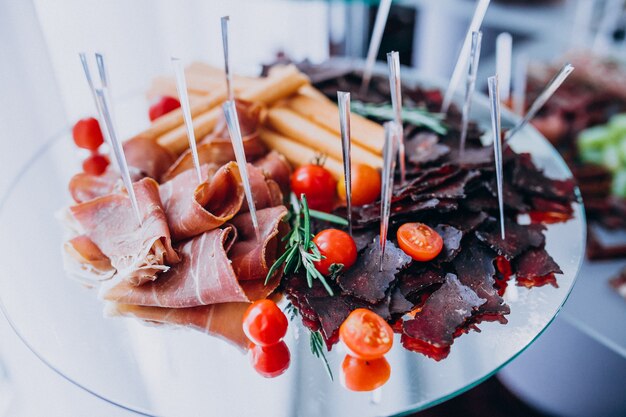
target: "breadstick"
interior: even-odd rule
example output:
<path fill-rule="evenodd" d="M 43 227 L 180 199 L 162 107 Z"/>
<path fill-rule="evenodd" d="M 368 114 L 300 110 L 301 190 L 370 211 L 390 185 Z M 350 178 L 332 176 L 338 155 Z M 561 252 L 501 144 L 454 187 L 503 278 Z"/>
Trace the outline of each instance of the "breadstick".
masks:
<path fill-rule="evenodd" d="M 297 95 L 287 101 L 287 106 L 291 109 L 310 120 L 340 136 L 340 130 L 339 113 L 336 104 L 327 99 L 325 100 L 314 98 L 309 95 Z M 384 130 L 382 126 L 359 115 L 353 113 L 351 116 L 351 138 L 353 142 L 379 155 L 382 155 L 383 144 L 384 140 Z"/>
<path fill-rule="evenodd" d="M 320 153 L 289 138 L 264 128 L 260 129 L 260 138 L 268 147 L 277 151 L 283 155 L 292 165 L 296 167 L 314 162 L 320 155 Z M 336 179 L 340 179 L 343 174 L 343 168 L 341 163 L 337 160 L 327 156 L 324 167 L 330 171 Z"/>
<path fill-rule="evenodd" d="M 268 121 L 270 126 L 279 133 L 292 138 L 307 146 L 322 152 L 339 160 L 342 158 L 342 150 L 340 137 L 336 134 L 301 116 L 288 108 L 279 107 L 270 109 L 268 113 Z M 376 168 L 382 168 L 382 158 L 357 144 L 352 144 L 352 159 L 354 162 L 366 164 Z"/>
<path fill-rule="evenodd" d="M 267 105 L 270 105 L 281 99 L 289 96 L 296 92 L 301 87 L 309 82 L 308 78 L 303 74 L 292 64 L 287 66 L 278 68 L 273 72 L 271 76 L 264 78 L 256 85 L 252 88 L 243 92 L 239 97 L 243 100 L 254 102 L 262 102 Z"/>
<path fill-rule="evenodd" d="M 212 132 L 222 114 L 222 109 L 220 105 L 212 109 L 193 118 L 193 123 L 195 135 L 198 141 L 202 140 L 205 136 Z M 185 125 L 181 125 L 159 137 L 157 140 L 158 144 L 164 147 L 174 153 L 179 154 L 186 150 L 188 146 L 187 134 Z"/>

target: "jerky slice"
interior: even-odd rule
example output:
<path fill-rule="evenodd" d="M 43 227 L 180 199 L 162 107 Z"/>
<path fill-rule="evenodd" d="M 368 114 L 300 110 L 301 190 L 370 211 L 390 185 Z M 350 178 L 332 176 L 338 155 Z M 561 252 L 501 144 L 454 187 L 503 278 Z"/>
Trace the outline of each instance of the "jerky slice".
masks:
<path fill-rule="evenodd" d="M 476 237 L 483 242 L 487 244 L 500 255 L 505 256 L 509 261 L 530 247 L 540 247 L 544 245 L 545 241 L 545 237 L 543 234 L 545 227 L 540 224 L 534 224 L 523 226 L 508 218 L 505 218 L 505 227 L 506 235 L 504 241 L 501 237 L 499 220 L 491 219 L 483 223 L 481 227 L 475 232 Z"/>

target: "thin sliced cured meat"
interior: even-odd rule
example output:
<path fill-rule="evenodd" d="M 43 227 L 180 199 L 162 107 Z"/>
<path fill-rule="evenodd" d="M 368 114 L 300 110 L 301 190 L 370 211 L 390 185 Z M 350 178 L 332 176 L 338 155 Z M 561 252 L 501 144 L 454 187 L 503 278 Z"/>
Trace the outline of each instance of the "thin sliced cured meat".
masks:
<path fill-rule="evenodd" d="M 554 275 L 563 273 L 559 266 L 547 252 L 544 248 L 532 248 L 513 260 L 512 265 L 516 275 L 517 285 L 524 286 L 528 288 L 550 284 L 557 287 L 556 279 Z"/>
<path fill-rule="evenodd" d="M 112 278 L 115 272 L 110 260 L 86 235 L 79 235 L 64 243 L 64 265 L 66 270 L 76 278 L 86 283 L 92 284 L 96 281 L 103 281 Z"/>
<path fill-rule="evenodd" d="M 111 316 L 120 316 L 137 318 L 152 323 L 179 326 L 193 329 L 222 339 L 244 351 L 248 350 L 250 342 L 245 335 L 241 324 L 245 312 L 250 305 L 249 303 L 226 303 L 186 308 L 171 308 L 149 307 L 125 304 L 111 303 L 106 307 L 106 315 Z"/>
<path fill-rule="evenodd" d="M 269 207 L 273 207 L 282 204 L 283 200 L 283 196 L 279 186 L 274 180 L 266 177 L 262 170 L 248 163 L 247 169 L 254 202 L 257 210 Z M 246 201 L 241 208 L 241 212 L 249 212 L 249 207 Z"/>
<path fill-rule="evenodd" d="M 109 167 L 103 175 L 95 175 L 82 172 L 74 175 L 69 182 L 69 190 L 73 200 L 77 203 L 81 203 L 89 201 L 98 197 L 104 196 L 120 190 L 122 185 L 121 177 L 119 172 Z M 144 177 L 139 170 L 129 166 L 132 182 L 137 181 Z"/>
<path fill-rule="evenodd" d="M 260 169 L 267 177 L 275 181 L 279 186 L 284 195 L 288 194 L 290 189 L 290 178 L 292 171 L 291 166 L 282 154 L 275 151 L 271 151 L 266 155 L 252 164 Z"/>
<path fill-rule="evenodd" d="M 121 193 L 110 194 L 70 207 L 69 211 L 80 234 L 87 236 L 111 262 L 116 271 L 115 278 L 133 285 L 137 285 L 156 279 L 158 273 L 167 271 L 169 267 L 179 261 L 179 257 L 172 247 L 170 233 L 159 195 L 159 186 L 152 178 L 144 178 L 133 185 L 142 220 L 141 226 L 133 209 L 128 195 Z"/>
<path fill-rule="evenodd" d="M 148 137 L 137 136 L 125 142 L 123 145 L 124 152 L 128 165 L 137 169 L 145 175 L 154 179 L 160 182 L 161 177 L 175 161 L 176 157 L 172 152 L 161 146 L 155 141 Z"/>
<path fill-rule="evenodd" d="M 183 260 L 170 270 L 160 276 L 158 280 L 139 286 L 132 286 L 125 282 L 102 286 L 101 295 L 105 300 L 128 304 L 159 307 L 180 308 L 231 302 L 248 302 L 267 297 L 276 287 L 280 278 L 278 275 L 265 286 L 263 280 L 246 281 L 244 285 L 240 285 L 227 253 L 236 239 L 236 229 L 232 226 L 227 226 L 221 229 L 215 229 L 205 233 L 183 243 L 177 248 Z"/>
<path fill-rule="evenodd" d="M 510 260 L 514 258 L 531 247 L 542 247 L 546 241 L 543 232 L 546 228 L 541 224 L 520 225 L 515 221 L 506 217 L 505 220 L 505 227 L 506 235 L 504 240 L 501 236 L 500 223 L 493 218 L 485 221 L 475 233 L 477 238 L 488 245 L 499 254 Z"/>
<path fill-rule="evenodd" d="M 288 212 L 285 206 L 281 205 L 256 211 L 260 229 L 260 241 L 258 241 L 251 220 L 250 213 L 243 213 L 235 217 L 231 223 L 237 228 L 238 238 L 229 253 L 234 271 L 240 281 L 265 279 L 271 266 L 276 259 L 279 248 L 279 228 L 288 225 L 282 222 Z"/>
<path fill-rule="evenodd" d="M 186 171 L 160 186 L 160 195 L 170 229 L 173 240 L 178 241 L 195 236 L 216 228 L 233 218 L 242 206 L 244 198 L 244 190 L 236 163 L 232 162 L 219 168 L 215 165 L 202 165 L 201 172 L 205 181 L 200 184 L 195 170 Z"/>

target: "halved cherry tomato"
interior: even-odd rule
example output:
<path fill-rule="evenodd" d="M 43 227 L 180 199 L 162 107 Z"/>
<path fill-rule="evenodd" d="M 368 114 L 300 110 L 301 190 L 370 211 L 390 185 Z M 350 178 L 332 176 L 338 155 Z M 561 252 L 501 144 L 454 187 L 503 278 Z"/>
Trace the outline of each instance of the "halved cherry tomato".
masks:
<path fill-rule="evenodd" d="M 437 232 L 430 227 L 422 223 L 405 223 L 397 230 L 397 238 L 399 247 L 408 255 L 417 261 L 429 261 L 435 258 L 441 251 L 443 247 L 443 239 Z"/>
<path fill-rule="evenodd" d="M 257 301 L 250 305 L 244 314 L 243 319 L 243 329 L 248 338 L 257 345 L 264 346 L 272 345 L 277 343 L 285 336 L 288 325 L 288 321 L 285 315 L 276 304 L 274 301 L 267 299 Z"/>
<path fill-rule="evenodd" d="M 84 160 L 82 166 L 85 173 L 98 176 L 103 174 L 106 170 L 109 164 L 109 159 L 105 156 L 94 152 L 91 156 Z"/>
<path fill-rule="evenodd" d="M 162 116 L 180 107 L 181 106 L 179 100 L 173 97 L 169 96 L 163 96 L 156 102 L 150 106 L 149 113 L 149 117 L 151 121 L 153 121 Z"/>
<path fill-rule="evenodd" d="M 383 357 L 391 348 L 393 344 L 393 331 L 391 327 L 384 319 L 374 312 L 364 308 L 358 308 L 350 313 L 340 327 L 339 334 L 340 339 L 345 345 L 351 355 L 360 359 L 370 360 Z"/>
<path fill-rule="evenodd" d="M 335 197 L 336 185 L 337 183 L 330 171 L 321 166 L 311 164 L 304 165 L 295 170 L 291 179 L 291 189 L 298 198 L 301 194 L 305 194 L 309 207 L 313 209 L 326 212 L 330 212 L 333 208 Z"/>
<path fill-rule="evenodd" d="M 351 177 L 352 204 L 355 206 L 360 206 L 373 203 L 377 200 L 380 195 L 381 189 L 381 178 L 379 172 L 374 168 L 365 164 L 352 164 Z M 346 192 L 343 178 L 337 183 L 337 191 L 340 199 L 346 200 Z"/>
<path fill-rule="evenodd" d="M 371 391 L 385 384 L 389 379 L 391 372 L 391 367 L 384 357 L 372 360 L 364 360 L 347 355 L 342 363 L 340 378 L 342 385 L 348 389 L 354 391 Z"/>
<path fill-rule="evenodd" d="M 99 125 L 98 120 L 92 117 L 79 120 L 74 126 L 72 133 L 75 144 L 79 147 L 90 150 L 95 152 L 104 141 L 102 132 Z"/>
<path fill-rule="evenodd" d="M 314 264 L 317 270 L 323 274 L 328 276 L 332 264 L 343 264 L 343 269 L 347 270 L 354 264 L 357 258 L 357 250 L 356 245 L 352 237 L 346 232 L 336 229 L 325 229 L 318 233 L 313 239 L 313 243 L 315 243 L 322 255 L 322 259 Z"/>
<path fill-rule="evenodd" d="M 251 354 L 250 359 L 253 367 L 259 374 L 266 378 L 274 378 L 284 373 L 289 368 L 290 362 L 290 351 L 284 341 L 268 346 L 263 346 L 253 345 L 251 349 Z"/>

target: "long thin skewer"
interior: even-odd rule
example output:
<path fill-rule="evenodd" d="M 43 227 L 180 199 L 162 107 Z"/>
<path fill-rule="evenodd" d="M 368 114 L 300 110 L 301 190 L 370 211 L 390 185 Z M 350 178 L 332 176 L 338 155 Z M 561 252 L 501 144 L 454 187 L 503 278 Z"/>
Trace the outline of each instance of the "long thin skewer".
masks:
<path fill-rule="evenodd" d="M 230 100 L 234 100 L 234 95 L 232 87 L 232 75 L 230 71 L 229 48 L 228 32 L 229 20 L 229 16 L 223 16 L 221 19 L 221 29 L 223 49 L 224 59 L 224 66 L 228 99 Z"/>
<path fill-rule="evenodd" d="M 480 0 L 477 5 L 466 35 L 448 87 L 445 93 L 442 105 L 442 112 L 447 113 L 456 89 L 467 66 L 467 63 L 469 58 L 472 32 L 478 31 L 481 25 L 490 2 L 490 0 Z"/>
<path fill-rule="evenodd" d="M 257 239 L 260 240 L 260 233 L 256 209 L 249 178 L 246 159 L 241 131 L 235 104 L 234 100 L 230 100 L 223 103 L 223 108 L 230 136 L 233 146 L 240 174 L 243 184 L 251 218 Z"/>
<path fill-rule="evenodd" d="M 111 115 L 110 108 L 107 102 L 108 100 L 105 93 L 102 89 L 96 89 L 95 92 L 97 99 L 100 119 L 106 127 L 105 134 L 112 149 L 122 176 L 123 181 L 129 195 L 131 203 L 140 225 L 142 225 L 142 219 L 137 200 L 130 175 L 123 148 L 117 136 Z"/>
<path fill-rule="evenodd" d="M 462 120 L 460 140 L 460 158 L 463 159 L 464 155 L 470 114 L 473 95 L 475 87 L 480 56 L 482 37 L 482 32 L 472 32 L 472 44 L 471 48 L 470 61 L 466 83 L 465 99 L 462 110 Z"/>
<path fill-rule="evenodd" d="M 387 20 L 392 0 L 381 0 L 379 4 L 372 33 L 372 35 L 369 46 L 360 90 L 360 95 L 365 95 L 369 87 L 371 79 L 373 67 L 377 56 Z"/>
<path fill-rule="evenodd" d="M 566 63 L 552 79 L 551 79 L 543 90 L 532 104 L 524 117 L 515 127 L 508 131 L 505 137 L 505 140 L 509 140 L 527 124 L 536 114 L 550 98 L 575 68 L 570 63 Z"/>
<path fill-rule="evenodd" d="M 390 121 L 384 124 L 385 132 L 385 141 L 383 151 L 383 161 L 382 178 L 381 197 L 380 220 L 380 240 L 381 252 L 379 266 L 379 271 L 382 271 L 385 250 L 387 239 L 391 206 L 391 202 L 393 191 L 395 164 L 397 149 L 399 129 L 395 122 Z"/>
<path fill-rule="evenodd" d="M 97 109 L 98 107 L 98 102 L 95 91 L 95 85 L 94 85 L 86 55 L 84 52 L 80 52 L 79 57 L 83 68 L 84 74 L 89 86 L 92 97 Z"/>
<path fill-rule="evenodd" d="M 402 103 L 401 84 L 400 69 L 399 52 L 393 51 L 387 54 L 387 58 L 389 70 L 389 77 L 391 100 L 394 113 L 394 120 L 397 126 L 398 132 L 398 148 L 400 164 L 401 178 L 401 185 L 405 182 L 406 176 L 405 153 L 403 129 L 402 110 Z"/>
<path fill-rule="evenodd" d="M 500 95 L 501 102 L 506 102 L 510 99 L 511 83 L 511 71 L 512 49 L 512 38 L 511 34 L 507 32 L 503 32 L 498 35 L 496 39 L 496 74 L 498 74 Z"/>
<path fill-rule="evenodd" d="M 340 122 L 340 130 L 341 134 L 343 158 L 344 176 L 344 182 L 346 197 L 349 233 L 352 237 L 352 214 L 351 181 L 351 143 L 350 120 L 350 92 L 337 91 Z"/>
<path fill-rule="evenodd" d="M 203 181 L 197 149 L 195 135 L 189 101 L 186 80 L 183 66 L 180 59 L 172 57 L 171 59 L 175 74 L 177 90 L 183 113 L 188 139 L 199 184 Z"/>
<path fill-rule="evenodd" d="M 513 111 L 517 114 L 523 117 L 525 112 L 525 106 L 527 82 L 528 58 L 525 54 L 517 55 L 516 66 L 514 77 L 513 100 Z"/>
<path fill-rule="evenodd" d="M 97 66 L 100 82 L 101 87 L 105 94 L 110 105 L 110 111 L 112 120 L 115 120 L 115 110 L 113 106 L 112 91 L 109 80 L 108 72 L 106 68 L 105 62 L 104 55 L 100 53 L 95 53 L 96 66 Z"/>
<path fill-rule="evenodd" d="M 500 219 L 501 239 L 505 240 L 504 210 L 503 195 L 503 173 L 502 150 L 501 125 L 499 89 L 498 82 L 498 76 L 496 75 L 488 78 L 488 84 L 490 103 L 490 111 L 493 136 L 493 140 L 495 167 L 498 193 L 498 200 Z"/>

